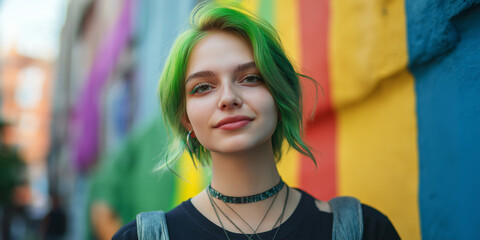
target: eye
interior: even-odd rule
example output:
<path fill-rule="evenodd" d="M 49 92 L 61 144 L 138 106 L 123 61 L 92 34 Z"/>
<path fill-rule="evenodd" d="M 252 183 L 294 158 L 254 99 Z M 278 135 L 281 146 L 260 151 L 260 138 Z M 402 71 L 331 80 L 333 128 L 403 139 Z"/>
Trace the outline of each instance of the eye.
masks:
<path fill-rule="evenodd" d="M 255 74 L 250 74 L 244 77 L 244 78 L 240 80 L 240 83 L 251 84 L 255 84 L 259 83 L 263 81 L 263 77 L 259 75 Z"/>
<path fill-rule="evenodd" d="M 192 92 L 191 90 L 190 94 L 201 93 L 208 91 L 212 89 L 212 86 L 210 84 L 206 83 L 200 83 L 193 87 Z"/>

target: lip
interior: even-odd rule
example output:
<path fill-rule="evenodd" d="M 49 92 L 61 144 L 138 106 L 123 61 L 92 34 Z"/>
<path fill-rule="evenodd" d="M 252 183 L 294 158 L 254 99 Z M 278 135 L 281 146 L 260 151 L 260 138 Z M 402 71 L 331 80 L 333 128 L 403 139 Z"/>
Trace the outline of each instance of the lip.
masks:
<path fill-rule="evenodd" d="M 227 117 L 218 122 L 215 126 L 215 128 L 218 128 L 226 130 L 232 130 L 240 128 L 246 125 L 252 121 L 254 119 L 252 118 L 247 116 L 241 115 L 236 115 L 238 116 Z"/>

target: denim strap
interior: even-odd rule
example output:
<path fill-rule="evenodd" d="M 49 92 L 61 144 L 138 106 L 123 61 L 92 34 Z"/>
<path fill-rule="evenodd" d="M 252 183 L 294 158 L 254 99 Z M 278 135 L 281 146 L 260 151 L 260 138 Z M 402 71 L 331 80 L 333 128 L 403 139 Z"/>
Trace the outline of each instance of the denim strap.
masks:
<path fill-rule="evenodd" d="M 164 211 L 154 211 L 152 212 L 143 212 L 137 215 L 136 219 L 137 227 L 137 234 L 139 240 L 169 240 L 167 225 Z"/>
<path fill-rule="evenodd" d="M 363 223 L 362 210 L 360 201 L 355 198 L 351 197 L 337 197 L 330 200 L 329 203 L 332 209 L 333 215 L 332 240 L 361 240 L 363 236 Z"/>

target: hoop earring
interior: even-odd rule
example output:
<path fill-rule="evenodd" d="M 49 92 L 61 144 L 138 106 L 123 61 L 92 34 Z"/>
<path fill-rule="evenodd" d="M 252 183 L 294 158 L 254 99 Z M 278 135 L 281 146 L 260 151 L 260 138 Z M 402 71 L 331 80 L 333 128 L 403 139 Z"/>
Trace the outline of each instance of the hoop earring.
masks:
<path fill-rule="evenodd" d="M 186 139 L 187 148 L 188 148 L 190 156 L 192 160 L 193 164 L 195 168 L 196 170 L 197 168 L 193 155 L 194 152 L 191 146 L 190 145 L 190 141 L 191 133 L 193 132 L 192 130 L 188 132 Z"/>

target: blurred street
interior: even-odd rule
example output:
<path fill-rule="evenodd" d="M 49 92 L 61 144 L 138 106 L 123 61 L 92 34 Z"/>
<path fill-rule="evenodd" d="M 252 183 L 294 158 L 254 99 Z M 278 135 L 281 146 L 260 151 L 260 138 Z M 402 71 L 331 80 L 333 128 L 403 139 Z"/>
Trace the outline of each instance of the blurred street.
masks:
<path fill-rule="evenodd" d="M 315 150 L 316 165 L 294 150 L 286 149 L 278 166 L 283 179 L 289 186 L 301 188 L 319 199 L 326 200 L 339 195 L 355 196 L 366 204 L 374 206 L 387 215 L 403 239 L 480 239 L 480 207 L 476 202 L 480 194 L 480 146 L 480 1 L 393 0 L 385 1 L 355 0 L 217 0 L 226 3 L 237 2 L 246 9 L 262 17 L 278 30 L 284 49 L 294 64 L 297 72 L 310 77 L 322 87 L 317 93 L 310 80 L 301 77 L 303 99 L 304 141 Z M 173 42 L 179 34 L 188 28 L 190 12 L 200 0 L 0 0 L 0 240 L 108 240 L 122 226 L 133 220 L 139 212 L 163 209 L 167 211 L 200 192 L 209 182 L 209 167 L 195 169 L 189 155 L 185 154 L 169 171 L 153 171 L 165 161 L 162 157 L 168 136 L 163 122 L 157 91 L 159 77 Z"/>

